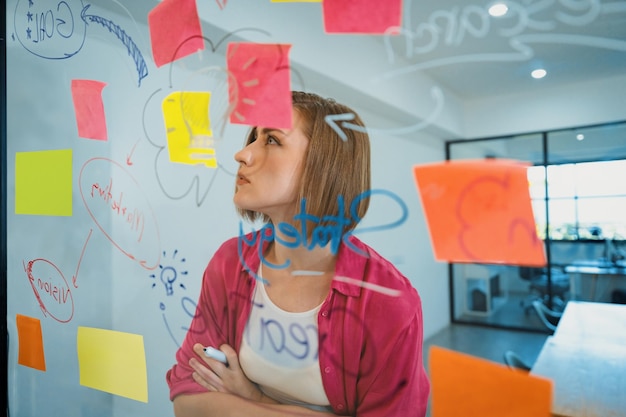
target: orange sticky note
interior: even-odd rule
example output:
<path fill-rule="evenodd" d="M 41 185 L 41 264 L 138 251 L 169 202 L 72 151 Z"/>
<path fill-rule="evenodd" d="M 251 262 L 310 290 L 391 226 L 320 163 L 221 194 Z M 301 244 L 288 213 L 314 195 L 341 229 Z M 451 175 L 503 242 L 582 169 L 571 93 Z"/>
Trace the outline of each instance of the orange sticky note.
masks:
<path fill-rule="evenodd" d="M 78 135 L 83 138 L 102 140 L 107 140 L 107 130 L 105 114 L 102 98 L 102 91 L 107 83 L 93 80 L 72 80 L 71 87 L 73 101 L 78 129 Z"/>
<path fill-rule="evenodd" d="M 552 384 L 550 380 L 511 370 L 507 366 L 432 345 L 429 351 L 429 371 L 431 383 L 431 417 L 453 417 L 464 416 L 499 417 L 503 416 L 512 417 L 551 417 L 552 393 Z"/>
<path fill-rule="evenodd" d="M 347 33 L 370 34 L 384 34 L 391 28 L 397 28 L 401 26 L 402 14 L 402 0 L 325 0 L 322 2 L 323 10 L 324 28 L 326 33 Z"/>
<path fill-rule="evenodd" d="M 241 42 L 243 43 L 229 43 L 227 51 L 227 65 L 229 73 L 229 96 L 230 102 L 234 109 L 230 116 L 230 123 L 279 128 L 290 128 L 292 124 L 292 105 L 291 98 L 289 53 L 292 45 L 284 44 L 262 44 Z"/>
<path fill-rule="evenodd" d="M 164 0 L 148 13 L 148 20 L 154 63 L 159 67 L 204 49 L 204 42 L 200 20 L 197 10 L 196 0 Z"/>
<path fill-rule="evenodd" d="M 527 265 L 532 266 L 542 266 L 547 264 L 543 242 L 538 238 L 530 197 L 527 175 L 528 164 L 516 161 L 495 160 L 462 160 L 414 166 L 414 175 L 427 221 L 435 258 L 440 261 Z"/>
<path fill-rule="evenodd" d="M 40 320 L 35 318 L 17 314 L 16 317 L 16 323 L 18 335 L 19 350 L 18 353 L 18 364 L 43 371 L 46 371 L 42 332 Z"/>

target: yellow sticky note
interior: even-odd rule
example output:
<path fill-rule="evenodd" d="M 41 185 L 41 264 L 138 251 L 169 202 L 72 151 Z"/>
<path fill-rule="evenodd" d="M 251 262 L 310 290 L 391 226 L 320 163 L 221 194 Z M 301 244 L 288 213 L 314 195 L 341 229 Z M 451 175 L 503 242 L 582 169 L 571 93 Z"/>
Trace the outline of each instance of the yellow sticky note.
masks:
<path fill-rule="evenodd" d="M 143 402 L 148 402 L 147 373 L 143 336 L 109 330 L 85 327 L 79 327 L 77 335 L 77 346 L 79 366 L 80 384 L 85 386 Z"/>
<path fill-rule="evenodd" d="M 19 349 L 18 354 L 18 363 L 21 365 L 31 367 L 42 371 L 46 371 L 42 332 L 40 320 L 35 318 L 17 314 L 16 317 L 16 324 L 18 332 Z"/>
<path fill-rule="evenodd" d="M 182 92 L 178 91 L 168 95 L 162 102 L 162 110 L 165 123 L 169 156 L 171 162 L 196 165 L 203 164 L 211 168 L 217 168 L 217 163 L 212 136 L 212 132 L 209 114 L 210 92 Z"/>
<path fill-rule="evenodd" d="M 15 156 L 15 214 L 62 216 L 72 216 L 72 149 L 62 150 L 41 151 L 29 152 L 17 152 Z"/>

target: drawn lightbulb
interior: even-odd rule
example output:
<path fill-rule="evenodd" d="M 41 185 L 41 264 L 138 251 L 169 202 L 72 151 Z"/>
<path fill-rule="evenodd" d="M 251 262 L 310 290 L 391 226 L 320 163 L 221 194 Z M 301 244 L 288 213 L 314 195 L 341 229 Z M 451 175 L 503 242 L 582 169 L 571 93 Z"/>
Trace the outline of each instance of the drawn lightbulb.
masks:
<path fill-rule="evenodd" d="M 160 279 L 164 285 L 166 291 L 166 295 L 169 296 L 173 295 L 173 284 L 177 278 L 177 274 L 175 269 L 171 266 L 167 266 L 161 270 Z"/>

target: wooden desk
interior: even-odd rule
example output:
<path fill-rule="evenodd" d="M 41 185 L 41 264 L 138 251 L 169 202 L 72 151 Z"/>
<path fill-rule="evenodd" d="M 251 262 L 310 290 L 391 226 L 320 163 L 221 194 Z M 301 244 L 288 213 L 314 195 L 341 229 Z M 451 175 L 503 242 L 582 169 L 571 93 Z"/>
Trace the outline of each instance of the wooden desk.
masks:
<path fill-rule="evenodd" d="M 577 302 L 569 302 L 554 335 L 548 338 L 531 370 L 531 374 L 548 378 L 553 381 L 553 414 L 557 416 L 578 417 L 609 417 L 626 416 L 626 344 L 624 343 L 626 323 L 626 305 L 612 305 L 601 303 Z"/>

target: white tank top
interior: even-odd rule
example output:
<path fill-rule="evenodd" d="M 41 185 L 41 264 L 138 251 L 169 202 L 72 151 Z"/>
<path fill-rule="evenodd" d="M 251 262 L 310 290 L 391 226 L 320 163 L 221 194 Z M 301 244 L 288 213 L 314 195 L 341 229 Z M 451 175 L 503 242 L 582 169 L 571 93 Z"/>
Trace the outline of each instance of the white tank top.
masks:
<path fill-rule="evenodd" d="M 248 378 L 257 384 L 263 393 L 283 404 L 294 404 L 321 411 L 332 411 L 322 383 L 318 354 L 318 335 L 317 316 L 321 305 L 312 310 L 295 313 L 282 310 L 270 300 L 261 281 L 257 281 L 250 316 L 243 335 L 239 356 L 240 365 Z"/>

